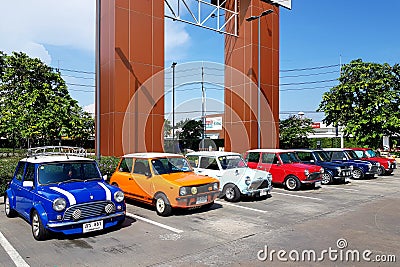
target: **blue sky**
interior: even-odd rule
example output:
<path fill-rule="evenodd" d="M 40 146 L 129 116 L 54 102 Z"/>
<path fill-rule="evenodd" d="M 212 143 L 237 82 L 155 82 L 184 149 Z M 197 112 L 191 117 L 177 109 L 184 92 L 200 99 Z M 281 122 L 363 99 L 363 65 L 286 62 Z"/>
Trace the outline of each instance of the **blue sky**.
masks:
<path fill-rule="evenodd" d="M 281 119 L 303 110 L 307 116 L 319 121 L 324 116 L 314 112 L 320 103 L 322 94 L 335 84 L 339 74 L 339 62 L 346 63 L 358 58 L 371 62 L 395 64 L 400 62 L 400 35 L 398 15 L 400 8 L 400 0 L 388 0 L 378 5 L 378 1 L 364 0 L 342 0 L 332 1 L 310 0 L 292 0 L 292 11 L 281 7 L 280 20 L 280 103 Z M 1 6 L 3 11 L 0 17 L 0 50 L 9 53 L 13 51 L 22 51 L 33 57 L 39 57 L 49 65 L 61 68 L 63 76 L 69 85 L 71 95 L 83 106 L 88 106 L 94 103 L 94 80 L 95 60 L 94 56 L 95 42 L 95 0 L 39 0 L 33 1 L 15 0 L 2 2 Z M 177 61 L 176 73 L 177 77 L 187 62 L 200 61 L 223 62 L 223 35 L 187 24 L 179 23 L 166 19 L 166 77 L 170 71 L 171 61 Z M 221 98 L 222 90 L 210 90 L 206 97 Z M 166 112 L 170 111 L 170 100 L 166 96 Z M 196 98 L 201 97 L 201 90 L 196 90 Z M 179 101 L 188 100 L 183 97 Z M 72 72 L 66 70 L 77 70 Z"/>

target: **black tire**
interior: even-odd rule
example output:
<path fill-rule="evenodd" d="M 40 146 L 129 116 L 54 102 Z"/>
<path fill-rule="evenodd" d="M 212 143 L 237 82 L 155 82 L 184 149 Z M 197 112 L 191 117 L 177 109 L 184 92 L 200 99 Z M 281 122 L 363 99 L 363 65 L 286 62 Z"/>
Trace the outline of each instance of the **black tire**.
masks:
<path fill-rule="evenodd" d="M 223 193 L 225 197 L 225 200 L 231 202 L 235 202 L 239 201 L 240 197 L 241 197 L 240 192 L 236 185 L 231 184 L 227 184 L 224 188 Z"/>
<path fill-rule="evenodd" d="M 172 211 L 172 207 L 171 207 L 167 198 L 164 194 L 159 194 L 155 196 L 155 205 L 157 214 L 165 217 L 170 215 Z"/>
<path fill-rule="evenodd" d="M 48 238 L 49 234 L 48 230 L 44 228 L 44 226 L 38 213 L 35 209 L 32 213 L 31 218 L 31 224 L 33 237 L 37 240 L 40 241 L 46 240 Z"/>
<path fill-rule="evenodd" d="M 325 185 L 330 184 L 333 182 L 333 178 L 331 174 L 325 171 L 322 176 L 322 180 L 321 183 Z"/>
<path fill-rule="evenodd" d="M 284 184 L 286 188 L 287 189 L 293 191 L 299 190 L 301 186 L 301 184 L 299 180 L 296 176 L 292 175 L 289 175 L 285 180 Z"/>
<path fill-rule="evenodd" d="M 9 197 L 5 193 L 4 200 L 5 213 L 8 218 L 12 218 L 16 216 L 16 212 L 15 210 L 11 208 Z"/>
<path fill-rule="evenodd" d="M 356 180 L 364 178 L 364 173 L 361 169 L 357 168 L 354 168 L 352 172 L 352 176 L 354 180 L 355 178 Z"/>
<path fill-rule="evenodd" d="M 378 169 L 378 174 L 377 172 L 378 176 L 382 176 L 386 174 L 386 171 L 384 167 L 382 166 L 381 165 Z"/>

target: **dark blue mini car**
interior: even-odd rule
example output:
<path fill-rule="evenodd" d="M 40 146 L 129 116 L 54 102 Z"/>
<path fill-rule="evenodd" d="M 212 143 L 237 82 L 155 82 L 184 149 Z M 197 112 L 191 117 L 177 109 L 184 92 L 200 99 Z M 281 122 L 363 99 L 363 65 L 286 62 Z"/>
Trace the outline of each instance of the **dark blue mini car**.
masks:
<path fill-rule="evenodd" d="M 345 164 L 337 162 L 330 162 L 327 154 L 322 150 L 299 149 L 295 149 L 294 151 L 302 162 L 303 163 L 316 165 L 320 166 L 324 168 L 324 172 L 322 176 L 322 184 L 330 184 L 335 182 L 339 182 L 343 183 L 344 182 L 352 177 L 352 173 L 353 167 L 351 166 L 346 166 Z"/>
<path fill-rule="evenodd" d="M 354 151 L 349 149 L 333 148 L 328 149 L 323 149 L 329 157 L 330 161 L 335 162 L 340 162 L 348 166 L 352 165 L 353 169 L 352 173 L 353 179 L 361 179 L 365 177 L 373 177 L 378 173 L 378 169 L 380 165 L 377 161 L 368 161 L 360 160 Z"/>
<path fill-rule="evenodd" d="M 28 157 L 19 161 L 12 180 L 5 194 L 5 213 L 8 218 L 18 214 L 31 224 L 33 237 L 37 240 L 44 240 L 53 232 L 60 232 L 66 234 L 78 234 L 101 230 L 121 224 L 125 218 L 125 210 L 124 193 L 119 189 L 106 183 L 102 177 L 96 162 L 83 156 L 87 153 L 83 149 L 67 147 L 42 147 L 29 150 Z"/>

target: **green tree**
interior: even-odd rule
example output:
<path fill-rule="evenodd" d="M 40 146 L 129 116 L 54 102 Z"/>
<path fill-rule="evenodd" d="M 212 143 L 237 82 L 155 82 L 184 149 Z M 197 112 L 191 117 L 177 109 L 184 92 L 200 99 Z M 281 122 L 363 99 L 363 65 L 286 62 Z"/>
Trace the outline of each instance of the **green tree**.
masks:
<path fill-rule="evenodd" d="M 346 137 L 353 136 L 356 142 L 374 148 L 379 147 L 383 136 L 390 135 L 400 134 L 400 66 L 397 64 L 392 67 L 388 64 L 367 63 L 359 59 L 351 62 L 343 66 L 341 75 L 339 79 L 339 84 L 323 95 L 322 101 L 319 106 L 318 111 L 322 111 L 326 114 L 323 120 L 326 124 L 340 125 L 345 127 L 343 130 Z"/>
<path fill-rule="evenodd" d="M 279 124 L 279 128 L 280 148 L 308 148 L 310 145 L 310 141 L 307 137 L 308 133 L 313 133 L 314 131 L 312 127 L 312 120 L 307 118 L 301 118 L 297 116 L 293 115 L 288 118 L 289 119 L 280 120 Z"/>
<path fill-rule="evenodd" d="M 201 138 L 203 130 L 203 125 L 201 121 L 191 120 L 187 120 L 185 124 L 182 127 L 182 132 L 180 132 L 179 137 L 184 143 L 185 144 L 184 146 L 185 148 L 189 148 L 197 150 L 198 148 L 198 140 Z"/>
<path fill-rule="evenodd" d="M 172 133 L 172 127 L 171 123 L 168 119 L 164 119 L 164 137 L 170 136 Z"/>
<path fill-rule="evenodd" d="M 73 137 L 86 138 L 94 133 L 94 123 L 92 118 L 79 107 L 77 101 L 72 99 L 69 93 L 66 85 L 60 74 L 37 58 L 33 59 L 22 53 L 13 52 L 10 56 L 0 52 L 0 136 L 13 140 L 16 145 L 23 140 L 29 141 L 50 140 L 60 139 L 63 133 L 71 134 Z"/>

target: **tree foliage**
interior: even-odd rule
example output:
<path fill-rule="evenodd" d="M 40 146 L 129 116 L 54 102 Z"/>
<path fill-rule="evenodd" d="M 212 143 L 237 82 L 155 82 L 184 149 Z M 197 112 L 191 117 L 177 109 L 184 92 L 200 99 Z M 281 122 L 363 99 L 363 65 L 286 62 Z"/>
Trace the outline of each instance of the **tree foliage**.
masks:
<path fill-rule="evenodd" d="M 312 120 L 307 118 L 301 118 L 297 116 L 293 115 L 288 118 L 289 119 L 281 120 L 280 119 L 279 126 L 280 148 L 308 148 L 310 145 L 310 141 L 307 137 L 308 133 L 313 133 L 314 131 L 312 127 Z"/>
<path fill-rule="evenodd" d="M 196 150 L 196 145 L 198 144 L 198 140 L 201 138 L 203 130 L 203 125 L 201 121 L 191 120 L 187 120 L 185 124 L 182 127 L 182 132 L 179 133 L 179 139 L 184 140 L 186 149 L 187 148 L 195 148 Z"/>
<path fill-rule="evenodd" d="M 22 140 L 52 140 L 59 139 L 64 135 L 77 139 L 86 139 L 94 133 L 94 122 L 92 117 L 79 106 L 77 101 L 71 98 L 66 85 L 60 74 L 37 58 L 30 58 L 26 54 L 14 52 L 9 56 L 0 51 L 0 136 L 11 139 L 16 143 Z"/>
<path fill-rule="evenodd" d="M 353 136 L 357 142 L 372 147 L 379 147 L 383 136 L 388 135 L 400 134 L 400 67 L 398 64 L 391 66 L 388 64 L 366 63 L 359 59 L 351 62 L 343 66 L 339 81 L 340 83 L 324 94 L 318 110 L 325 112 L 325 118 L 322 120 L 327 124 L 342 125 L 345 136 Z"/>

